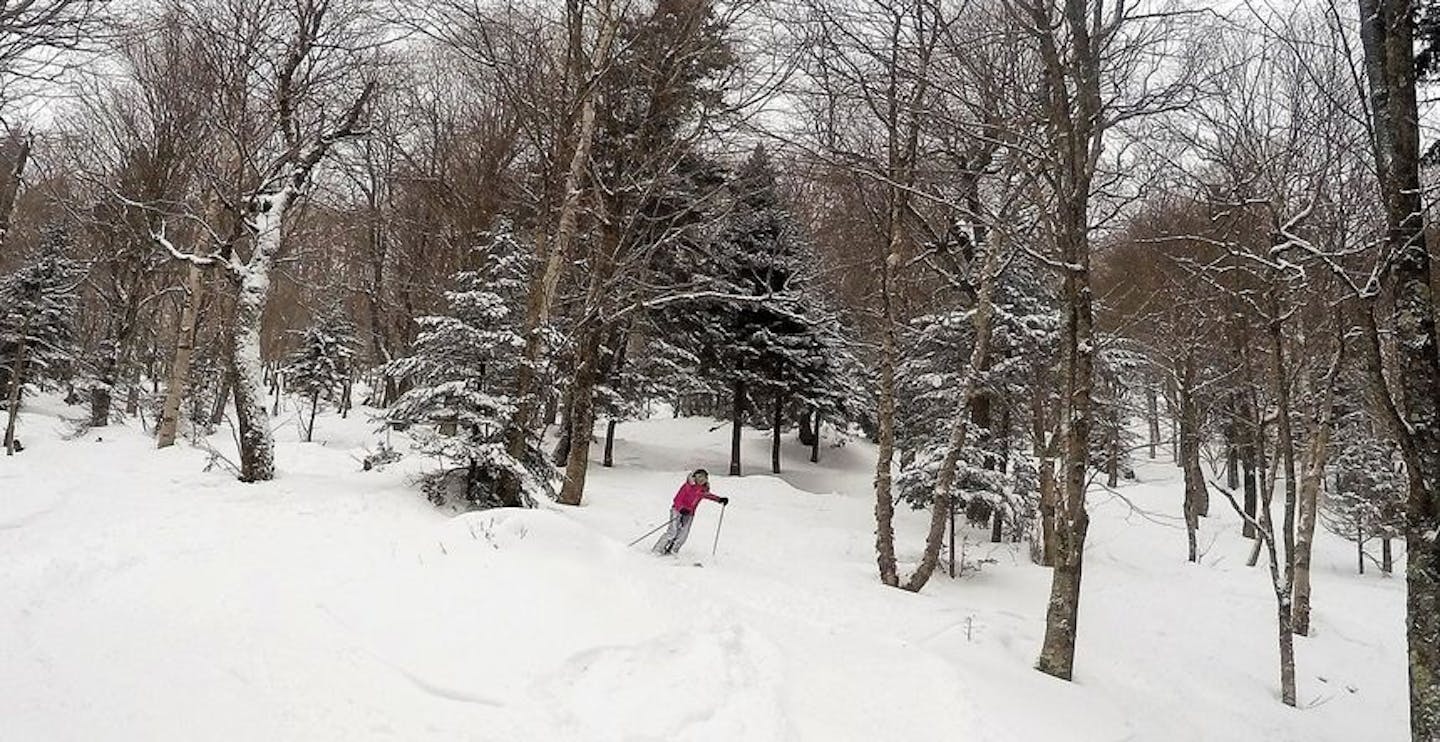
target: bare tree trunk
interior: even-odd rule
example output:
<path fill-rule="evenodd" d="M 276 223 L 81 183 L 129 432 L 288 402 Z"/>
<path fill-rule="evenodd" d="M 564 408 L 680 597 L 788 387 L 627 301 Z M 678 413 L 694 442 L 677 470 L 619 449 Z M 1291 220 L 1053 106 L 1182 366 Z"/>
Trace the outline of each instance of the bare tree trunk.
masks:
<path fill-rule="evenodd" d="M 1225 468 L 1227 487 L 1233 490 L 1240 488 L 1240 458 L 1236 437 L 1234 415 L 1229 415 L 1224 427 L 1224 443 L 1226 459 Z"/>
<path fill-rule="evenodd" d="M 1056 510 L 1058 506 L 1057 485 L 1054 473 L 1053 459 L 1045 457 L 1040 460 L 1038 468 L 1039 505 L 1042 545 L 1040 552 L 1042 556 L 1040 564 L 1052 568 L 1055 564 L 1055 530 Z"/>
<path fill-rule="evenodd" d="M 268 279 L 262 276 L 248 273 L 241 277 L 241 285 L 235 304 L 231 332 L 231 361 L 234 378 L 233 388 L 240 452 L 240 480 L 246 482 L 270 481 L 274 475 L 273 441 L 269 427 L 270 418 L 265 407 L 264 390 L 264 373 L 261 361 L 260 327 L 268 291 Z M 274 240 L 279 238 L 278 223 L 273 233 Z"/>
<path fill-rule="evenodd" d="M 602 465 L 607 468 L 611 468 L 614 466 L 613 459 L 614 444 L 617 421 L 612 418 L 607 421 L 603 460 Z"/>
<path fill-rule="evenodd" d="M 812 463 L 818 463 L 820 446 L 822 415 L 817 407 L 813 416 L 813 422 L 814 428 L 810 448 L 811 448 L 809 461 Z"/>
<path fill-rule="evenodd" d="M 15 434 L 21 399 L 21 392 L 25 378 L 28 350 L 24 337 L 26 332 L 22 331 L 20 340 L 15 348 L 14 363 L 10 378 L 10 387 L 8 391 L 7 410 L 7 421 L 4 438 L 4 444 L 7 456 L 12 456 L 15 451 Z"/>
<path fill-rule="evenodd" d="M 565 476 L 558 498 L 560 504 L 577 506 L 581 505 L 588 471 L 589 452 L 594 426 L 594 388 L 599 375 L 600 347 L 602 332 L 600 328 L 594 328 L 587 331 L 577 351 L 576 372 L 570 387 L 571 400 L 570 445 L 566 465 Z"/>
<path fill-rule="evenodd" d="M 1112 489 L 1118 486 L 1119 480 L 1119 464 L 1120 454 L 1118 422 L 1113 421 L 1107 433 L 1107 486 Z"/>
<path fill-rule="evenodd" d="M 21 135 L 16 158 L 12 166 L 6 186 L 0 193 L 0 248 L 4 248 L 8 242 L 9 233 L 17 203 L 21 182 L 28 163 L 32 146 L 32 138 L 28 135 Z"/>
<path fill-rule="evenodd" d="M 957 576 L 956 559 L 957 554 L 956 533 L 956 524 L 957 498 L 952 498 L 948 518 L 948 536 L 949 540 L 948 559 L 948 576 L 953 579 Z"/>
<path fill-rule="evenodd" d="M 742 476 L 741 455 L 741 447 L 745 386 L 743 379 L 738 378 L 733 382 L 732 393 L 731 418 L 731 445 L 729 469 L 729 476 Z"/>
<path fill-rule="evenodd" d="M 234 373 L 232 368 L 222 375 L 221 387 L 216 397 L 208 418 L 208 424 L 212 427 L 219 425 L 224 417 L 224 411 L 232 392 L 234 384 Z"/>
<path fill-rule="evenodd" d="M 1198 402 L 1195 398 L 1196 374 L 1194 349 L 1187 349 L 1177 384 L 1179 415 L 1181 463 L 1184 482 L 1184 513 L 1187 531 L 1188 561 L 1193 563 L 1198 561 L 1197 536 L 1205 487 L 1203 471 L 1200 460 L 1201 436 L 1201 423 Z"/>
<path fill-rule="evenodd" d="M 1148 457 L 1152 460 L 1157 459 L 1157 448 L 1160 441 L 1160 431 L 1157 398 L 1157 392 L 1154 385 L 1147 376 L 1146 393 L 1148 429 L 1149 433 L 1148 448 Z"/>
<path fill-rule="evenodd" d="M 1300 486 L 1298 508 L 1299 525 L 1294 559 L 1295 565 L 1294 604 L 1294 631 L 1304 637 L 1309 635 L 1311 600 L 1311 583 L 1310 574 L 1314 536 L 1319 502 L 1319 496 L 1330 447 L 1330 440 L 1333 417 L 1333 394 L 1339 379 L 1344 350 L 1344 331 L 1341 327 L 1337 341 L 1339 348 L 1323 383 L 1307 449 L 1303 474 Z"/>
<path fill-rule="evenodd" d="M 1431 263 L 1424 226 L 1414 54 L 1415 3 L 1411 0 L 1360 0 L 1358 17 L 1369 88 L 1379 191 L 1386 208 L 1386 243 L 1400 357 L 1395 376 L 1401 387 L 1402 407 L 1397 407 L 1387 389 L 1378 351 L 1369 363 L 1376 388 L 1384 391 L 1382 409 L 1400 444 L 1407 468 L 1408 484 L 1405 529 L 1407 545 L 1407 632 L 1409 663 L 1411 736 L 1415 742 L 1440 740 L 1440 536 L 1440 392 L 1440 367 Z"/>
<path fill-rule="evenodd" d="M 560 417 L 559 437 L 551 453 L 551 461 L 554 466 L 564 466 L 569 456 L 574 437 L 573 416 L 574 408 L 573 383 L 565 389 L 563 410 Z"/>
<path fill-rule="evenodd" d="M 1390 536 L 1386 535 L 1381 538 L 1382 555 L 1381 562 L 1382 573 L 1388 575 L 1393 573 L 1393 565 L 1392 540 Z"/>
<path fill-rule="evenodd" d="M 1358 574 L 1364 575 L 1365 571 L 1365 561 L 1364 538 L 1363 524 L 1357 522 L 1356 527 L 1356 537 Z"/>
<path fill-rule="evenodd" d="M 1243 493 L 1243 512 L 1246 517 L 1243 526 L 1243 537 L 1256 538 L 1254 523 L 1257 514 L 1258 500 L 1258 471 L 1256 457 L 1256 434 L 1252 426 L 1254 416 L 1250 411 L 1248 402 L 1242 402 L 1238 414 L 1235 428 L 1238 440 L 1238 453 L 1241 461 Z"/>
<path fill-rule="evenodd" d="M 781 429 L 783 422 L 783 409 L 784 399 L 782 395 L 777 392 L 774 404 L 771 454 L 772 462 L 772 473 L 781 474 Z"/>
<path fill-rule="evenodd" d="M 605 68 L 619 19 L 608 0 L 601 0 L 597 12 L 600 18 L 594 56 L 587 61 L 581 59 L 577 41 L 582 37 L 581 14 L 572 10 L 568 15 L 572 40 L 566 75 L 574 81 L 579 113 L 554 236 L 551 240 L 540 239 L 537 244 L 537 254 L 544 267 L 530 282 L 525 315 L 525 361 L 516 371 L 515 396 L 519 404 L 509 432 L 508 448 L 511 455 L 520 460 L 528 443 L 537 406 L 535 370 L 545 352 L 542 330 L 549 320 L 563 269 L 568 264 L 577 229 L 586 170 L 589 164 L 597 116 L 596 88 L 590 77 Z M 501 501 L 508 506 L 523 506 L 519 483 L 508 476 L 499 488 Z"/>
<path fill-rule="evenodd" d="M 315 422 L 318 410 L 319 396 L 319 391 L 313 391 L 310 397 L 310 412 L 306 428 L 306 433 L 305 442 L 313 442 L 313 435 L 315 428 Z"/>
<path fill-rule="evenodd" d="M 157 431 L 157 448 L 164 448 L 174 444 L 177 433 L 181 401 L 185 396 L 194 349 L 196 320 L 203 287 L 201 268 L 193 263 L 188 266 L 187 285 L 188 291 L 176 336 L 176 345 L 160 421 Z"/>

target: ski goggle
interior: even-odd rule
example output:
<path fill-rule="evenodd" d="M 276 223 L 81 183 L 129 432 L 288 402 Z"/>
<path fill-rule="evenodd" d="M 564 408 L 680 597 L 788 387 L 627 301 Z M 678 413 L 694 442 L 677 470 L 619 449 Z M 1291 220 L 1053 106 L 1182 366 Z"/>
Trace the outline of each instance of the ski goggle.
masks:
<path fill-rule="evenodd" d="M 697 484 L 703 485 L 708 483 L 708 474 L 703 471 L 692 472 L 691 479 Z"/>

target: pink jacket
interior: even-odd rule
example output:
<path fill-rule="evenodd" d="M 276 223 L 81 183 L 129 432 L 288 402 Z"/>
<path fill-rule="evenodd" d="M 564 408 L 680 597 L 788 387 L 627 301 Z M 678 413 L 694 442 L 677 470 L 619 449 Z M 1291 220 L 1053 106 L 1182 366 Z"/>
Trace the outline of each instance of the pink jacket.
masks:
<path fill-rule="evenodd" d="M 709 493 L 707 485 L 697 485 L 687 480 L 681 487 L 675 496 L 672 506 L 677 510 L 689 513 L 695 512 L 696 507 L 702 499 L 706 499 L 719 502 L 720 498 Z"/>

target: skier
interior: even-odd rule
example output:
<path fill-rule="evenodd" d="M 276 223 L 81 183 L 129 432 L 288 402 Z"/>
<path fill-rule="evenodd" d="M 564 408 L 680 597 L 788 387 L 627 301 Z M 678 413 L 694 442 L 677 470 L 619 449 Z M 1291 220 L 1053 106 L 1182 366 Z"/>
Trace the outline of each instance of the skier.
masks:
<path fill-rule="evenodd" d="M 665 533 L 652 549 L 658 555 L 670 555 L 676 553 L 686 540 L 693 520 L 696 508 L 702 499 L 706 499 L 718 502 L 724 505 L 728 504 L 728 498 L 714 495 L 709 492 L 708 473 L 705 469 L 697 469 L 690 475 L 674 497 L 669 524 Z"/>

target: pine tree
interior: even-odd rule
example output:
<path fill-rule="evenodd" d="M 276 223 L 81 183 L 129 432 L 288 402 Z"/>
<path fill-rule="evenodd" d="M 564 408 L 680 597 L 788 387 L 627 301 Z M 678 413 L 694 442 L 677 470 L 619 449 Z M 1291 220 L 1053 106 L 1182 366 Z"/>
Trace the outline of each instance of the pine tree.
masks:
<path fill-rule="evenodd" d="M 469 507 L 490 507 L 502 504 L 496 487 L 504 475 L 519 482 L 526 505 L 553 494 L 550 468 L 538 446 L 528 445 L 521 457 L 512 456 L 506 445 L 519 401 L 510 394 L 508 382 L 523 359 L 522 320 L 511 309 L 522 304 L 526 252 L 507 224 L 499 226 L 469 258 L 475 267 L 455 274 L 454 288 L 446 293 L 448 312 L 419 319 L 421 328 L 410 355 L 385 365 L 385 375 L 412 386 L 391 405 L 386 418 L 391 424 L 410 425 L 419 450 L 440 459 L 444 468 L 426 479 L 426 492 L 436 504 L 448 503 L 457 488 L 460 500 Z"/>
<path fill-rule="evenodd" d="M 4 382 L 8 415 L 4 439 L 7 454 L 13 454 L 15 447 L 15 429 L 24 386 L 55 380 L 75 361 L 76 353 L 73 343 L 74 324 L 78 303 L 77 286 L 81 271 L 75 263 L 65 257 L 69 244 L 68 234 L 60 227 L 51 225 L 45 228 L 37 256 L 0 281 L 0 382 Z"/>
<path fill-rule="evenodd" d="M 1336 451 L 1331 467 L 1334 473 L 1334 488 L 1327 491 L 1320 510 L 1321 520 L 1327 530 L 1356 544 L 1358 571 L 1364 572 L 1365 544 L 1376 538 L 1381 538 L 1384 556 L 1381 569 L 1388 573 L 1393 567 L 1390 551 L 1390 540 L 1403 535 L 1403 518 L 1407 482 L 1402 458 L 1397 445 L 1374 434 L 1368 417 L 1362 412 L 1355 412 L 1342 422 Z"/>
<path fill-rule="evenodd" d="M 992 526 L 992 539 L 1005 515 L 1018 533 L 1028 528 L 1036 508 L 1037 473 L 1031 461 L 1031 453 L 1012 443 L 1025 438 L 1012 430 L 1025 409 L 1015 403 L 1047 392 L 1036 387 L 1031 365 L 1045 365 L 1053 355 L 1059 323 L 1052 290 L 1039 278 L 1044 274 L 1018 255 L 1013 266 L 1001 275 L 993 292 L 990 349 L 991 363 L 979 372 L 970 409 L 972 432 L 957 464 L 954 508 L 976 521 L 999 514 Z M 953 417 L 961 402 L 957 396 L 976 340 L 971 308 L 958 307 L 915 318 L 906 330 L 907 357 L 897 370 L 897 441 L 903 463 L 895 486 L 901 497 L 917 509 L 932 505 L 939 468 Z M 960 241 L 972 239 L 966 230 Z"/>
<path fill-rule="evenodd" d="M 313 438 L 316 416 L 323 403 L 322 398 L 330 396 L 340 390 L 349 379 L 358 339 L 354 325 L 337 310 L 331 309 L 320 316 L 301 333 L 301 339 L 286 368 L 286 381 L 290 390 L 299 394 L 309 406 L 308 420 L 304 427 L 305 441 L 310 442 Z"/>
<path fill-rule="evenodd" d="M 771 469 L 779 473 L 779 441 L 787 407 L 794 402 L 813 412 L 839 414 L 853 391 L 848 372 L 854 368 L 847 343 L 839 336 L 838 318 L 826 307 L 818 288 L 818 258 L 784 201 L 771 160 L 763 147 L 757 147 L 737 172 L 731 184 L 732 210 L 709 252 L 694 269 L 694 281 L 710 297 L 685 308 L 687 315 L 680 325 L 687 326 L 701 362 L 701 373 L 718 392 L 730 394 L 733 431 L 730 474 L 740 475 L 739 434 L 749 399 L 768 401 L 768 421 L 774 435 Z"/>

